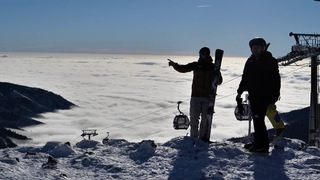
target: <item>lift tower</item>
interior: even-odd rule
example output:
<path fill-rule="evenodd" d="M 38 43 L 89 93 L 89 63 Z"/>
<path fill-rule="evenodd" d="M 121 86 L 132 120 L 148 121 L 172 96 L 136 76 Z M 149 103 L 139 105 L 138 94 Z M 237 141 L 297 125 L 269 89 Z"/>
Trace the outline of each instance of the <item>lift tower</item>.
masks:
<path fill-rule="evenodd" d="M 320 122 L 319 118 L 318 97 L 318 70 L 317 66 L 320 59 L 319 57 L 320 53 L 320 34 L 308 34 L 294 33 L 290 32 L 289 36 L 293 36 L 295 38 L 296 44 L 292 47 L 292 51 L 285 56 L 278 58 L 278 62 L 282 65 L 288 65 L 307 58 L 311 58 L 311 86 L 310 103 L 309 126 L 309 145 L 320 147 Z"/>

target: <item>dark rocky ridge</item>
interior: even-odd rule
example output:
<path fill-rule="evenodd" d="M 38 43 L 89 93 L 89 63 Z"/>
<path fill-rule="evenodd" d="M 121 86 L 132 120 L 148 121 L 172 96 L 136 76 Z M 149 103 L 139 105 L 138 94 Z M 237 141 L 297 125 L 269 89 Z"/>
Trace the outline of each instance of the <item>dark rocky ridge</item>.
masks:
<path fill-rule="evenodd" d="M 5 82 L 0 82 L 0 148 L 10 147 L 14 147 L 17 145 L 12 142 L 10 138 L 24 140 L 28 139 L 28 137 L 18 134 L 11 130 L 6 128 L 15 129 L 23 129 L 23 127 L 40 124 L 43 123 L 33 119 L 35 117 L 39 117 L 41 113 L 49 112 L 53 112 L 57 110 L 64 110 L 72 108 L 75 105 L 62 97 L 49 91 L 37 88 L 24 86 Z"/>

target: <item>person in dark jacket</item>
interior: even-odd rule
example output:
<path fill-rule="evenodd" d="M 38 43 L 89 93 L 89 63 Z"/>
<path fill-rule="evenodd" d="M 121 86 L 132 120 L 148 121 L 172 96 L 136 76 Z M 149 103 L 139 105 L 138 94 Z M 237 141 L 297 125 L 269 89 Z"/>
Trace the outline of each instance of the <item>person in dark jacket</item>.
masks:
<path fill-rule="evenodd" d="M 247 60 L 244 68 L 242 77 L 241 81 L 237 90 L 237 95 L 236 100 L 241 99 L 241 95 L 244 91 L 248 91 L 249 96 L 248 98 L 250 102 L 251 106 L 252 115 L 254 126 L 254 141 L 251 143 L 245 145 L 245 148 L 252 152 L 260 152 L 264 153 L 269 151 L 269 141 L 266 127 L 264 119 L 266 114 L 267 109 L 270 104 L 274 104 L 279 99 L 280 93 L 280 78 L 277 61 L 267 49 L 266 41 L 262 38 L 253 38 L 249 43 L 252 54 Z"/>
<path fill-rule="evenodd" d="M 218 77 L 219 79 L 217 83 L 219 86 L 222 82 L 222 77 L 220 71 L 216 72 L 212 57 L 210 55 L 210 49 L 207 47 L 202 47 L 199 52 L 199 57 L 198 61 L 189 63 L 185 65 L 180 65 L 172 61 L 169 61 L 169 66 L 172 66 L 177 72 L 184 73 L 193 71 L 193 78 L 191 95 L 190 106 L 190 136 L 201 139 L 207 141 L 205 137 L 204 138 L 205 133 L 205 129 L 207 120 L 207 116 L 209 109 L 208 109 L 211 95 L 212 97 L 212 82 L 215 77 Z M 199 125 L 199 118 L 201 115 L 200 128 Z M 209 131 L 211 131 L 211 125 Z"/>

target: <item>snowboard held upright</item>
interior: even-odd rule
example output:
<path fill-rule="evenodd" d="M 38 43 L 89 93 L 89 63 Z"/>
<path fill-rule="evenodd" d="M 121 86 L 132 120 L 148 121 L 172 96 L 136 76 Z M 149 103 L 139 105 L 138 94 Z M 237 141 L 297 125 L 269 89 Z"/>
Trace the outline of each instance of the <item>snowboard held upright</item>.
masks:
<path fill-rule="evenodd" d="M 210 142 L 211 130 L 215 104 L 217 88 L 220 77 L 218 76 L 219 77 L 214 77 L 212 81 L 211 91 L 211 95 L 208 109 L 208 113 L 207 116 L 204 136 L 201 138 L 203 141 Z M 218 72 L 220 72 L 221 62 L 222 64 L 222 59 L 224 51 L 220 49 L 216 49 L 215 54 L 215 60 L 214 64 L 215 64 L 213 71 Z"/>

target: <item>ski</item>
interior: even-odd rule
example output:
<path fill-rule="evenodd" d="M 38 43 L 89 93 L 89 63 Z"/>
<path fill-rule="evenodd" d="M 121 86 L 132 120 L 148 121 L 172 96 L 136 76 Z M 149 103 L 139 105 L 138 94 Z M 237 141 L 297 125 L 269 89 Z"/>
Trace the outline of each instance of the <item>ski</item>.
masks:
<path fill-rule="evenodd" d="M 209 106 L 208 109 L 207 120 L 205 128 L 204 135 L 202 138 L 203 141 L 210 142 L 211 130 L 212 122 L 214 111 L 215 102 L 217 89 L 218 84 L 217 83 L 219 79 L 218 78 L 220 77 L 215 77 L 212 82 L 212 89 Z M 219 72 L 221 67 L 222 59 L 224 51 L 220 49 L 216 49 L 215 54 L 215 60 L 214 65 L 215 63 L 214 71 L 215 71 Z"/>

